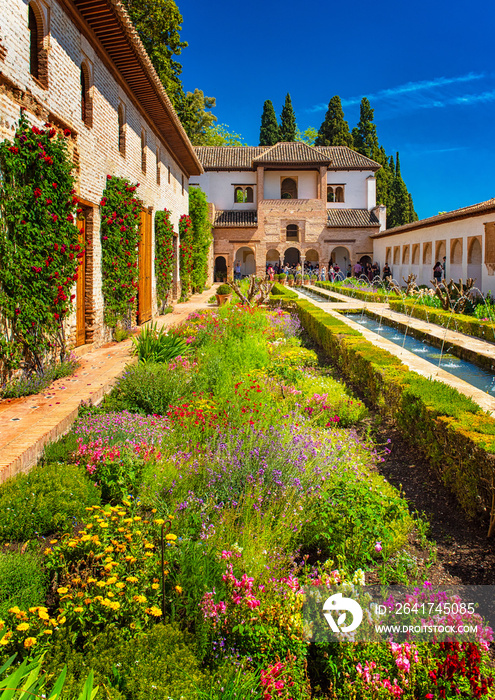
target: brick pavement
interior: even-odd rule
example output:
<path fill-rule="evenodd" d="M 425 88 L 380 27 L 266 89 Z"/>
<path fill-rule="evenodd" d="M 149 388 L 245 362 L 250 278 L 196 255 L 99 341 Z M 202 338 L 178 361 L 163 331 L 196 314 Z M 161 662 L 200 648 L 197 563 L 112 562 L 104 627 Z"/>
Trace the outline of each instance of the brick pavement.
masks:
<path fill-rule="evenodd" d="M 128 363 L 133 361 L 131 353 L 132 342 L 130 339 L 120 343 L 110 343 L 88 353 L 86 346 L 80 356 L 80 367 L 73 376 L 58 380 L 51 385 L 41 394 L 10 400 L 0 400 L 0 482 L 20 472 L 29 470 L 37 461 L 41 455 L 46 444 L 55 441 L 69 430 L 76 417 L 80 403 L 90 401 L 96 404 L 110 390 Z M 214 292 L 214 287 L 199 295 L 193 295 L 189 301 L 175 306 L 173 313 L 156 318 L 159 327 L 167 327 L 182 322 L 191 311 L 208 307 L 207 301 Z"/>

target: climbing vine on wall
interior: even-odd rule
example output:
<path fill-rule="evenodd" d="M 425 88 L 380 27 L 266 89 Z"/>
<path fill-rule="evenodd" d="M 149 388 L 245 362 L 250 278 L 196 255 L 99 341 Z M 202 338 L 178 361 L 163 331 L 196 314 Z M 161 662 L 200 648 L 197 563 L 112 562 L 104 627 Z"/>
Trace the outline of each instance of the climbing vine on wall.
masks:
<path fill-rule="evenodd" d="M 138 184 L 132 186 L 128 179 L 107 175 L 107 182 L 100 205 L 101 209 L 102 269 L 102 287 L 104 302 L 104 319 L 108 326 L 114 328 L 119 325 L 129 328 L 136 313 L 136 302 L 138 286 L 138 247 L 140 232 L 140 223 L 141 201 L 135 194 Z"/>
<path fill-rule="evenodd" d="M 74 191 L 73 165 L 68 149 L 69 129 L 62 133 L 46 123 L 43 129 L 30 125 L 22 114 L 13 142 L 6 140 L 0 144 L 0 343 L 1 367 L 4 381 L 17 367 L 22 367 L 28 375 L 34 372 L 43 374 L 47 363 L 55 361 L 56 355 L 64 361 L 66 353 L 64 322 L 72 310 L 79 262 L 85 253 L 78 242 L 78 232 L 75 222 L 75 208 L 78 201 Z"/>
<path fill-rule="evenodd" d="M 165 209 L 156 213 L 155 218 L 155 269 L 157 296 L 162 312 L 167 304 L 168 298 L 172 288 L 173 280 L 174 258 L 174 235 L 173 226 L 170 220 L 171 212 Z"/>
<path fill-rule="evenodd" d="M 193 267 L 193 227 L 191 219 L 188 215 L 181 215 L 179 222 L 179 260 L 181 288 L 181 300 L 187 299 L 190 293 L 191 287 L 191 275 Z"/>
<path fill-rule="evenodd" d="M 191 284 L 193 292 L 202 292 L 206 284 L 208 273 L 208 258 L 212 240 L 212 227 L 209 220 L 207 199 L 203 191 L 198 188 L 191 187 L 189 190 L 189 214 L 191 219 L 193 230 L 192 263 Z"/>

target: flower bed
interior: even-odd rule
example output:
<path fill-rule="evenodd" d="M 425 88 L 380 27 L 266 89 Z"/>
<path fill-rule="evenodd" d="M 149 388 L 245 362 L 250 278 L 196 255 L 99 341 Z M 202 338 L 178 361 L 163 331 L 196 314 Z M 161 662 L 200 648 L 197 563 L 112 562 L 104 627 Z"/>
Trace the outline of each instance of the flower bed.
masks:
<path fill-rule="evenodd" d="M 90 668 L 115 700 L 157 700 L 178 695 L 194 699 L 240 698 L 308 700 L 312 697 L 357 697 L 372 700 L 380 692 L 412 700 L 437 690 L 430 671 L 441 684 L 446 651 L 439 644 L 415 649 L 383 642 L 376 654 L 358 645 L 334 644 L 318 647 L 306 636 L 302 592 L 309 585 L 327 591 L 335 584 L 360 585 L 370 570 L 377 577 L 402 576 L 392 563 L 406 549 L 415 524 L 404 499 L 375 470 L 381 452 L 355 429 L 367 418 L 367 408 L 319 362 L 315 352 L 301 344 L 299 319 L 283 310 L 245 309 L 233 306 L 192 314 L 173 334 L 187 340 L 191 354 L 167 364 L 143 363 L 129 369 L 101 408 L 83 410 L 68 442 L 66 460 L 85 470 L 88 485 L 97 484 L 104 501 L 86 506 L 86 516 L 72 531 L 47 535 L 42 562 L 51 583 L 44 601 L 11 606 L 0 622 L 0 663 L 17 651 L 20 659 L 44 651 L 43 666 L 54 675 L 68 663 L 67 687 L 72 693 Z M 482 691 L 492 683 L 486 673 L 486 644 L 491 632 L 483 627 L 479 645 L 466 650 L 471 676 Z M 410 573 L 411 581 L 421 581 L 420 570 Z"/>

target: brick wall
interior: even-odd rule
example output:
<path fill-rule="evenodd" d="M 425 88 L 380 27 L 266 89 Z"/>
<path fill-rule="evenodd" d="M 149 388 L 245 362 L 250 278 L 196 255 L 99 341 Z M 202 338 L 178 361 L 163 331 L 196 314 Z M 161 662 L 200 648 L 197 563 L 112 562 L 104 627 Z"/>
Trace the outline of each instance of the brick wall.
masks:
<path fill-rule="evenodd" d="M 103 324 L 103 300 L 101 292 L 101 249 L 99 231 L 100 222 L 98 205 L 105 187 L 107 174 L 122 176 L 140 184 L 138 193 L 146 208 L 151 207 L 153 212 L 165 208 L 172 211 L 172 222 L 177 232 L 179 217 L 188 211 L 187 178 L 177 159 L 142 112 L 134 96 L 125 88 L 117 75 L 113 74 L 98 54 L 98 47 L 90 43 L 57 2 L 39 2 L 36 8 L 39 20 L 43 25 L 43 44 L 47 52 L 47 89 L 29 73 L 28 4 L 23 0 L 15 0 L 3 5 L 0 32 L 0 138 L 13 138 L 20 108 L 25 107 L 28 118 L 38 126 L 48 121 L 71 129 L 78 193 L 84 203 L 85 212 L 91 220 L 92 250 L 88 260 L 89 281 L 86 288 L 87 326 L 87 339 L 99 345 L 110 337 Z M 82 62 L 89 77 L 89 94 L 92 126 L 88 127 L 82 119 L 80 74 Z M 125 114 L 125 158 L 119 150 L 118 105 L 123 105 Z M 146 173 L 142 172 L 141 135 L 143 129 L 146 133 Z M 153 269 L 153 313 L 156 313 L 156 287 Z M 157 184 L 156 153 L 159 148 L 160 185 Z M 75 315 L 67 331 L 73 334 Z"/>

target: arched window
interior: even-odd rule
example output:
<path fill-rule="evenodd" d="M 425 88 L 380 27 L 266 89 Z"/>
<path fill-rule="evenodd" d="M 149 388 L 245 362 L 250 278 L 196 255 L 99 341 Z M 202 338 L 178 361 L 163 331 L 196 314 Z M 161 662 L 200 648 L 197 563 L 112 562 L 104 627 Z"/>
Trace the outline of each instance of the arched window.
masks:
<path fill-rule="evenodd" d="M 244 191 L 242 187 L 236 187 L 234 191 L 234 202 L 237 203 L 243 203 L 244 201 Z"/>
<path fill-rule="evenodd" d="M 29 5 L 28 14 L 28 26 L 30 34 L 30 72 L 33 77 L 39 79 L 40 55 L 40 46 L 42 38 L 42 34 L 41 27 L 39 27 L 35 12 L 31 4 Z"/>
<path fill-rule="evenodd" d="M 118 139 L 119 151 L 124 157 L 126 152 L 125 129 L 125 115 L 124 108 L 123 104 L 119 104 L 118 111 Z"/>
<path fill-rule="evenodd" d="M 335 201 L 338 202 L 344 202 L 344 191 L 343 187 L 340 186 L 336 188 L 335 197 Z"/>
<path fill-rule="evenodd" d="M 141 135 L 141 168 L 143 173 L 146 173 L 146 133 L 143 129 Z"/>
<path fill-rule="evenodd" d="M 160 164 L 161 166 L 160 159 L 160 148 L 157 144 L 156 151 L 156 179 L 157 185 L 161 185 L 161 179 Z"/>
<path fill-rule="evenodd" d="M 333 187 L 329 186 L 327 188 L 327 202 L 334 202 L 335 200 L 335 195 Z"/>
<path fill-rule="evenodd" d="M 251 187 L 247 187 L 245 191 L 245 199 L 246 203 L 253 203 L 253 188 Z"/>
<path fill-rule="evenodd" d="M 287 225 L 286 230 L 286 239 L 289 240 L 293 241 L 298 240 L 298 225 L 292 224 L 291 225 Z"/>
<path fill-rule="evenodd" d="M 281 199 L 297 199 L 297 184 L 295 180 L 291 178 L 285 178 L 281 184 Z"/>

